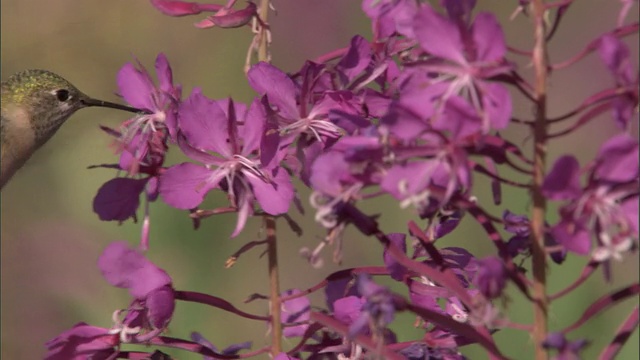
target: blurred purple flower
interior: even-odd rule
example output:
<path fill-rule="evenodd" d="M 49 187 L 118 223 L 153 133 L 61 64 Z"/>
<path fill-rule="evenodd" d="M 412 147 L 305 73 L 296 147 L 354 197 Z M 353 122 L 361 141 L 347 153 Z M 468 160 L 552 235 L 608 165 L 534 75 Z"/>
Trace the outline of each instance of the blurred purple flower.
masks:
<path fill-rule="evenodd" d="M 555 360 L 577 360 L 581 359 L 580 352 L 584 347 L 588 345 L 588 341 L 584 340 L 568 341 L 562 333 L 556 332 L 551 332 L 547 337 L 542 346 L 547 349 L 554 349 L 559 352 L 552 358 Z"/>
<path fill-rule="evenodd" d="M 365 301 L 362 307 L 360 315 L 349 327 L 349 336 L 352 337 L 360 333 L 365 332 L 368 327 L 376 334 L 383 334 L 387 326 L 394 320 L 395 314 L 395 308 L 391 292 L 386 288 L 374 283 L 367 274 L 360 274 L 357 279 L 358 292 L 361 294 L 363 300 Z"/>
<path fill-rule="evenodd" d="M 143 254 L 133 249 L 124 241 L 112 243 L 105 249 L 98 262 L 100 270 L 107 281 L 114 286 L 128 289 L 134 300 L 130 307 L 131 311 L 125 320 L 124 325 L 130 327 L 149 324 L 155 329 L 164 329 L 168 324 L 174 311 L 175 303 L 174 295 L 170 276 L 164 271 L 145 258 Z M 130 326 L 134 322 L 134 326 Z"/>
<path fill-rule="evenodd" d="M 560 157 L 543 183 L 543 193 L 549 198 L 555 200 L 567 200 L 567 204 L 559 209 L 561 220 L 550 229 L 553 238 L 570 251 L 583 255 L 588 254 L 591 248 L 591 223 L 595 220 L 596 235 L 599 245 L 592 255 L 596 261 L 605 261 L 611 258 L 620 258 L 622 254 L 633 247 L 634 239 L 638 239 L 637 222 L 637 196 L 639 188 L 638 181 L 639 166 L 638 161 L 638 142 L 625 133 L 609 139 L 600 148 L 586 186 L 582 188 L 579 183 L 579 166 L 574 158 L 570 156 Z"/>
<path fill-rule="evenodd" d="M 477 272 L 473 281 L 475 286 L 478 288 L 481 293 L 489 299 L 494 299 L 500 297 L 506 285 L 507 277 L 506 269 L 502 260 L 494 256 L 492 256 L 479 260 L 477 260 L 478 268 Z"/>

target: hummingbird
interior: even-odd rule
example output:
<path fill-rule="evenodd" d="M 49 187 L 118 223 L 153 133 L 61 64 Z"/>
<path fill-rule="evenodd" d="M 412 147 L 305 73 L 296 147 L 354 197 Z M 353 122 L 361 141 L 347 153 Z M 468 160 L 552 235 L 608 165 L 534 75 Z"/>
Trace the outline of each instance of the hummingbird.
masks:
<path fill-rule="evenodd" d="M 82 108 L 91 107 L 103 107 L 138 113 L 143 111 L 136 108 L 96 99 L 87 96 L 68 81 L 56 74 L 46 70 L 31 69 L 16 73 L 1 83 L 1 112 L 0 135 L 1 148 L 0 171 L 0 190 L 32 155 L 48 141 L 65 122 L 69 117 Z"/>

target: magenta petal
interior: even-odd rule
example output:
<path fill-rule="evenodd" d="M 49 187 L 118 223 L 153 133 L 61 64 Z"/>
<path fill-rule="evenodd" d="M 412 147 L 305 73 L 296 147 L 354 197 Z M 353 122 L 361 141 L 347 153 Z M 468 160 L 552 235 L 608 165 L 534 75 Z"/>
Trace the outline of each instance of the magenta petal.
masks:
<path fill-rule="evenodd" d="M 249 23 L 253 18 L 256 14 L 256 5 L 250 1 L 247 5 L 247 7 L 241 10 L 233 11 L 223 15 L 215 15 L 208 18 L 215 26 L 222 28 L 235 28 L 243 26 Z"/>
<path fill-rule="evenodd" d="M 288 174 L 284 169 L 279 169 L 271 183 L 264 182 L 263 180 L 253 175 L 248 171 L 243 173 L 251 184 L 253 188 L 253 192 L 259 204 L 266 213 L 273 215 L 279 215 L 287 212 L 294 197 L 294 189 Z"/>
<path fill-rule="evenodd" d="M 476 61 L 485 61 L 483 62 L 497 61 L 503 59 L 506 52 L 506 46 L 503 32 L 501 27 L 493 14 L 483 12 L 477 15 L 472 27 L 473 36 L 477 52 Z"/>
<path fill-rule="evenodd" d="M 244 121 L 244 125 L 239 128 L 239 137 L 243 140 L 242 155 L 248 155 L 252 152 L 259 149 L 261 144 L 261 141 L 265 131 L 265 124 L 266 116 L 259 98 L 255 98 L 250 106 Z"/>
<path fill-rule="evenodd" d="M 227 140 L 229 135 L 227 118 L 224 111 L 217 102 L 209 99 L 203 95 L 200 88 L 194 88 L 191 95 L 185 101 L 180 104 L 179 111 L 179 126 L 188 142 L 196 148 L 216 151 L 220 154 L 228 157 L 232 155 Z"/>
<path fill-rule="evenodd" d="M 146 297 L 145 304 L 148 311 L 147 315 L 151 324 L 156 328 L 162 329 L 168 325 L 175 308 L 175 298 L 174 291 L 169 284 L 149 292 Z"/>
<path fill-rule="evenodd" d="M 542 186 L 542 190 L 545 197 L 552 200 L 566 200 L 575 198 L 579 196 L 581 192 L 580 179 L 580 169 L 578 161 L 573 156 L 565 155 L 556 160 L 552 169 L 547 175 Z"/>
<path fill-rule="evenodd" d="M 597 156 L 598 164 L 595 171 L 596 176 L 601 179 L 617 182 L 626 182 L 637 178 L 639 174 L 639 148 L 638 141 L 627 134 L 624 133 L 613 137 L 605 142 L 600 149 Z"/>
<path fill-rule="evenodd" d="M 159 88 L 164 92 L 168 94 L 172 94 L 174 90 L 173 87 L 173 83 L 172 70 L 170 66 L 167 58 L 164 53 L 160 53 L 157 57 L 155 62 L 156 74 L 158 78 Z"/>
<path fill-rule="evenodd" d="M 310 317 L 311 303 L 307 296 L 301 296 L 294 299 L 286 301 L 282 303 L 282 324 L 304 322 L 308 321 Z M 308 324 L 300 324 L 302 325 L 288 326 L 283 329 L 283 335 L 288 338 L 302 336 L 309 326 Z M 297 289 L 292 289 L 284 292 L 280 297 L 287 297 L 293 295 L 299 294 L 302 292 Z"/>
<path fill-rule="evenodd" d="M 349 165 L 344 159 L 344 155 L 336 151 L 330 151 L 319 156 L 313 163 L 311 167 L 311 174 L 310 181 L 314 190 L 319 191 L 325 194 L 336 197 L 343 193 L 343 180 L 350 180 L 350 170 Z"/>
<path fill-rule="evenodd" d="M 143 254 L 132 248 L 124 241 L 114 242 L 107 246 L 98 260 L 98 265 L 104 277 L 111 285 L 122 288 L 127 288 L 133 297 L 139 299 L 143 299 L 152 291 L 167 285 L 171 284 L 171 279 L 167 273 L 145 258 Z"/>
<path fill-rule="evenodd" d="M 591 247 L 591 240 L 589 231 L 580 224 L 576 222 L 562 220 L 561 222 L 551 228 L 551 234 L 555 240 L 569 251 L 576 253 L 580 255 L 585 255 L 589 254 Z"/>
<path fill-rule="evenodd" d="M 144 73 L 136 69 L 133 64 L 127 63 L 119 70 L 117 77 L 117 82 L 120 95 L 131 105 L 137 108 L 150 110 L 154 110 L 154 104 L 149 94 L 153 92 L 155 88 L 153 82 L 146 73 Z"/>
<path fill-rule="evenodd" d="M 265 62 L 259 62 L 250 69 L 247 75 L 250 84 L 253 89 L 261 95 L 267 95 L 269 102 L 277 107 L 277 112 L 281 113 L 290 119 L 297 119 L 299 115 L 298 109 L 295 101 L 296 97 L 297 89 L 295 84 L 288 75 L 272 65 Z"/>
<path fill-rule="evenodd" d="M 481 85 L 484 91 L 482 100 L 485 113 L 488 118 L 493 129 L 502 129 L 506 128 L 511 118 L 512 112 L 512 103 L 510 94 L 507 88 L 499 84 L 486 82 Z"/>
<path fill-rule="evenodd" d="M 371 46 L 367 40 L 361 36 L 358 35 L 353 37 L 348 51 L 338 64 L 337 68 L 342 71 L 349 81 L 353 80 L 365 70 L 369 65 L 371 61 Z"/>
<path fill-rule="evenodd" d="M 192 209 L 196 207 L 201 203 L 208 192 L 217 185 L 220 179 L 212 179 L 215 173 L 203 167 L 190 163 L 183 163 L 169 168 L 161 175 L 159 189 L 163 201 L 172 206 L 179 209 Z"/>
<path fill-rule="evenodd" d="M 124 221 L 132 217 L 134 217 L 139 206 L 139 197 L 147 182 L 147 179 L 115 178 L 102 185 L 95 197 L 93 203 L 93 211 L 98 214 L 100 220 L 107 221 Z"/>
<path fill-rule="evenodd" d="M 466 60 L 462 52 L 463 46 L 458 27 L 455 24 L 436 12 L 430 6 L 425 5 L 416 16 L 414 19 L 414 32 L 422 48 L 433 55 L 454 61 L 460 64 L 465 64 Z"/>

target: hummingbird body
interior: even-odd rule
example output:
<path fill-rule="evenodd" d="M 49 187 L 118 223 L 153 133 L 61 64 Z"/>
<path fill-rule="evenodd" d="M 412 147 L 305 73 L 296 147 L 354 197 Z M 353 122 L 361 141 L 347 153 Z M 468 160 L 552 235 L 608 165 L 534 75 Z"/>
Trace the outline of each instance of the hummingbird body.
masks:
<path fill-rule="evenodd" d="M 93 99 L 83 93 L 65 79 L 51 72 L 44 70 L 27 70 L 15 74 L 1 84 L 1 121 L 0 125 L 1 157 L 0 187 L 1 189 L 35 152 L 50 139 L 68 118 L 78 110 L 86 107 L 95 106 L 108 107 L 137 113 L 141 110 L 117 104 Z"/>

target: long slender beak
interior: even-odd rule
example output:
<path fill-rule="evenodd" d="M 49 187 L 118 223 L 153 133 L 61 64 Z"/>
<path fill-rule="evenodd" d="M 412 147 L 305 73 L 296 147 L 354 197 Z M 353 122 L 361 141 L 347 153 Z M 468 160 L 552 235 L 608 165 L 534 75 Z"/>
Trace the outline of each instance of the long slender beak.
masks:
<path fill-rule="evenodd" d="M 148 111 L 135 108 L 124 105 L 119 104 L 106 101 L 89 98 L 88 97 L 81 100 L 83 104 L 88 107 L 103 107 L 117 109 L 130 112 L 137 113 L 147 113 Z"/>

